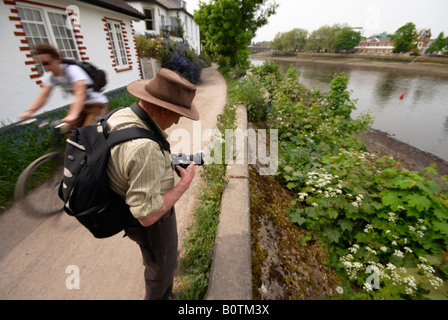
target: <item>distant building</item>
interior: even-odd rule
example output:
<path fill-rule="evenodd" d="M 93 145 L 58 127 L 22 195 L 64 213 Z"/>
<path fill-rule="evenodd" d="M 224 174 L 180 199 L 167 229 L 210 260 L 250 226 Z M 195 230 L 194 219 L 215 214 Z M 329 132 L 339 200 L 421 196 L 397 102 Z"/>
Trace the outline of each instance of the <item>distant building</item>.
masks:
<path fill-rule="evenodd" d="M 382 35 L 373 36 L 361 41 L 355 48 L 355 53 L 378 54 L 390 54 L 394 52 L 395 43 L 388 37 L 381 36 L 385 34 L 380 34 Z M 432 42 L 431 37 L 431 29 L 423 29 L 418 32 L 418 37 L 416 47 L 411 48 L 411 50 L 418 48 L 420 54 L 426 54 L 429 46 Z"/>
<path fill-rule="evenodd" d="M 144 14 L 145 20 L 134 23 L 134 26 L 136 35 L 158 35 L 164 33 L 168 35 L 172 40 L 177 41 L 185 40 L 189 45 L 193 49 L 199 54 L 201 53 L 200 34 L 199 26 L 194 21 L 193 15 L 187 11 L 187 2 L 182 0 L 124 0 L 130 5 Z"/>
<path fill-rule="evenodd" d="M 251 45 L 249 45 L 249 49 L 252 53 L 257 52 L 269 51 L 270 49 L 270 43 L 266 41 L 265 42 L 261 42 Z"/>
<path fill-rule="evenodd" d="M 420 54 L 425 54 L 428 52 L 426 52 L 430 45 L 433 41 L 430 39 L 432 35 L 431 33 L 431 29 L 423 29 L 418 32 L 419 35 L 417 45 L 417 50 L 418 48 Z"/>
<path fill-rule="evenodd" d="M 394 42 L 391 41 L 389 37 L 383 37 L 373 36 L 361 41 L 360 41 L 358 45 L 354 48 L 356 53 L 379 54 L 388 54 L 393 53 L 394 49 Z"/>

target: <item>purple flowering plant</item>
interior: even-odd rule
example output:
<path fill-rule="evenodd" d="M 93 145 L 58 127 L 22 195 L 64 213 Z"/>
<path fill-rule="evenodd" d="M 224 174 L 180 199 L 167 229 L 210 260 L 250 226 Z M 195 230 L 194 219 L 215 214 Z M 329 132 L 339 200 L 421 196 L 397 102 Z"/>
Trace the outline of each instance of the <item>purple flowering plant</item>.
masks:
<path fill-rule="evenodd" d="M 201 69 L 204 63 L 198 56 L 195 51 L 190 48 L 187 43 L 174 41 L 172 39 L 162 36 L 141 36 L 136 38 L 137 50 L 140 58 L 153 58 L 159 61 L 163 67 L 175 71 L 193 84 L 198 84 L 200 77 Z"/>

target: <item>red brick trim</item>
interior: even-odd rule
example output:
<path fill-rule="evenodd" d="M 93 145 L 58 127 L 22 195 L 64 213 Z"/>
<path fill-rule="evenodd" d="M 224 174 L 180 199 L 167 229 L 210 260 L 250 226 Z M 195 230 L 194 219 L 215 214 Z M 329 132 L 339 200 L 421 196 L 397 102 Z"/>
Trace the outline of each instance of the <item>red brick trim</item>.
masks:
<path fill-rule="evenodd" d="M 23 26 L 20 22 L 22 21 L 18 15 L 18 11 L 15 6 L 21 3 L 33 5 L 37 7 L 42 7 L 54 9 L 63 11 L 65 14 L 66 8 L 59 6 L 52 5 L 35 1 L 27 0 L 3 0 L 5 5 L 14 6 L 14 7 L 10 7 L 10 11 L 9 20 L 15 23 L 15 27 L 14 36 L 19 37 L 20 43 L 24 46 L 19 46 L 18 49 L 22 52 L 26 52 L 25 57 L 24 64 L 31 67 L 30 69 L 31 73 L 29 75 L 30 79 L 36 79 L 40 78 L 36 64 L 31 53 L 31 49 L 28 45 L 28 41 L 25 39 L 26 35 L 23 30 Z M 72 20 L 73 32 L 81 59 L 84 60 L 90 60 L 86 53 L 87 49 L 83 42 L 84 38 L 80 30 L 81 26 L 77 23 Z M 72 12 L 67 14 L 69 16 L 76 15 L 76 12 Z M 40 86 L 41 81 L 37 79 L 36 84 Z"/>
<path fill-rule="evenodd" d="M 15 2 L 21 2 L 34 5 L 46 7 L 60 10 L 64 11 L 67 9 L 64 7 L 56 6 L 44 3 L 34 1 L 26 0 L 15 0 Z"/>
<path fill-rule="evenodd" d="M 140 58 L 138 54 L 137 45 L 135 37 L 135 30 L 133 25 L 133 21 L 131 21 L 131 29 L 132 39 L 134 46 L 134 51 L 136 55 L 137 62 L 137 66 L 139 71 L 139 75 L 140 79 L 143 79 L 143 74 L 142 67 L 140 62 Z"/>

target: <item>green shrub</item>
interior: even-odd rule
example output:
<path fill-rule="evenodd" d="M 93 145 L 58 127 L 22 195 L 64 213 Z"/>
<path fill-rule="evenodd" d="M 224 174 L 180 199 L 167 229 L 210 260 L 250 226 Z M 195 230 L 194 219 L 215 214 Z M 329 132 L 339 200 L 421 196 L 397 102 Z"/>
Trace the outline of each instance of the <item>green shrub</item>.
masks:
<path fill-rule="evenodd" d="M 296 71 L 292 66 L 282 77 L 276 88 L 272 88 L 273 96 L 267 122 L 270 128 L 279 130 L 279 169 L 277 178 L 289 189 L 295 191 L 297 196 L 287 212 L 293 222 L 313 232 L 326 246 L 329 258 L 329 264 L 347 279 L 344 298 L 367 299 L 411 299 L 448 297 L 448 286 L 443 282 L 448 276 L 448 271 L 445 265 L 448 255 L 448 197 L 446 189 L 440 188 L 448 180 L 444 177 L 439 178 L 435 167 L 429 167 L 423 172 L 412 172 L 402 168 L 400 163 L 388 157 L 375 161 L 356 134 L 369 128 L 373 121 L 368 114 L 352 120 L 350 116 L 357 102 L 350 99 L 350 93 L 347 89 L 348 77 L 344 74 L 334 76 L 329 91 L 324 93 L 306 88 L 299 83 Z M 263 78 L 263 73 L 259 71 L 258 76 Z M 373 280 L 378 280 L 378 288 Z"/>

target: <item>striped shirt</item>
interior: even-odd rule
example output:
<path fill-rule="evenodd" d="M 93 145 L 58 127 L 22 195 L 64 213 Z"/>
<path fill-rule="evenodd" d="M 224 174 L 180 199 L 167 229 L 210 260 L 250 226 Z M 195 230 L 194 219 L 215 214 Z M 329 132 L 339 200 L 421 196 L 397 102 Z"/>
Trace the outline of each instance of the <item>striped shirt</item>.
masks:
<path fill-rule="evenodd" d="M 162 195 L 174 187 L 174 169 L 172 163 L 171 156 L 167 150 L 162 152 L 158 143 L 150 139 L 135 139 L 113 147 L 111 150 L 111 156 L 107 170 L 109 177 L 111 188 L 126 200 L 134 217 L 138 219 L 146 217 L 152 213 L 157 211 L 162 207 L 163 203 Z M 116 112 L 107 120 L 111 131 L 120 130 L 131 127 L 141 127 L 150 130 L 138 116 L 129 108 L 125 108 Z M 168 137 L 156 124 L 165 137 Z"/>

